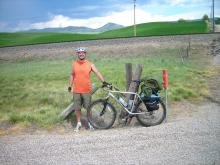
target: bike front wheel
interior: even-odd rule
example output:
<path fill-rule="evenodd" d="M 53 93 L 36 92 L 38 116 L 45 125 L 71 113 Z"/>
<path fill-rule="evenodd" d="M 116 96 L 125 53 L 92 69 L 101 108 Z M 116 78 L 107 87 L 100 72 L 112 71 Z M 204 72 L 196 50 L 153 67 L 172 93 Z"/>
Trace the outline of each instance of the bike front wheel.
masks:
<path fill-rule="evenodd" d="M 162 100 L 159 100 L 158 105 L 159 103 L 159 109 L 151 111 L 148 110 L 144 104 L 145 103 L 141 103 L 139 104 L 137 110 L 136 108 L 136 112 L 142 113 L 144 114 L 138 114 L 136 117 L 140 124 L 146 127 L 153 126 L 160 124 L 163 122 L 166 116 L 166 109 L 165 105 Z"/>
<path fill-rule="evenodd" d="M 87 116 L 88 120 L 93 127 L 97 129 L 107 129 L 111 128 L 114 123 L 114 122 L 116 118 L 116 111 L 114 107 L 111 103 L 107 102 L 107 100 L 101 100 L 103 99 L 95 101 L 92 103 L 91 103 L 90 107 L 87 113 Z"/>

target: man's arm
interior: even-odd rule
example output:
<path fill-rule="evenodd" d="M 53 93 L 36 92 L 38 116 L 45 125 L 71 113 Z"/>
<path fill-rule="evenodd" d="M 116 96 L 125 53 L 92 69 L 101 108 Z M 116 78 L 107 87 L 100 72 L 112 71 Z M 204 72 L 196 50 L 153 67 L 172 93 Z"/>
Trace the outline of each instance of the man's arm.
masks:
<path fill-rule="evenodd" d="M 93 63 L 91 67 L 92 67 L 92 70 L 99 79 L 100 80 L 103 82 L 104 82 L 104 79 L 102 75 L 95 66 Z"/>
<path fill-rule="evenodd" d="M 69 81 L 69 86 L 72 87 L 73 81 L 73 75 L 71 73 Z"/>
<path fill-rule="evenodd" d="M 72 65 L 72 69 L 69 80 L 69 84 L 68 91 L 70 92 L 72 87 L 74 76 L 74 72 L 73 67 Z"/>

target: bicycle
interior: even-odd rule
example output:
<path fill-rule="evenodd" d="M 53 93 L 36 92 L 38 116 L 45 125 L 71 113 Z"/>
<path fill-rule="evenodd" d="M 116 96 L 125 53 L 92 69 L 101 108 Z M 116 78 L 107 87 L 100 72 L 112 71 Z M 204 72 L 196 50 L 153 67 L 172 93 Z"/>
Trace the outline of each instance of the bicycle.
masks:
<path fill-rule="evenodd" d="M 128 115 L 126 116 L 126 120 L 135 116 L 140 124 L 145 127 L 152 126 L 160 124 L 164 121 L 166 114 L 166 108 L 164 103 L 159 95 L 160 94 L 155 93 L 148 99 L 150 100 L 144 100 L 138 93 L 121 91 L 109 83 L 108 85 L 101 87 L 104 89 L 108 92 L 106 97 L 103 99 L 99 99 L 91 103 L 90 107 L 87 113 L 87 116 L 88 120 L 93 127 L 97 129 L 107 129 L 111 128 L 114 123 L 116 119 L 116 115 L 117 113 L 115 107 L 109 101 L 110 97 L 114 99 L 122 108 Z M 122 94 L 124 98 L 125 94 L 129 94 L 131 99 L 127 102 L 126 103 L 122 97 Z M 138 88 L 141 82 L 142 81 L 133 81 L 137 83 L 138 83 Z"/>

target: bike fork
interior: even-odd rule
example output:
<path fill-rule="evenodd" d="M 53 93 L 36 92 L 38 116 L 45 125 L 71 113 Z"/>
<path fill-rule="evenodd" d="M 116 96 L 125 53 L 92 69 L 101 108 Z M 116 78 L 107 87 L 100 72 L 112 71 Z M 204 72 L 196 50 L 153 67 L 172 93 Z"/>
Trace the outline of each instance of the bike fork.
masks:
<path fill-rule="evenodd" d="M 108 100 L 108 98 L 106 99 L 104 99 L 104 105 L 102 110 L 100 114 L 100 116 L 104 115 L 104 113 L 105 113 Z"/>

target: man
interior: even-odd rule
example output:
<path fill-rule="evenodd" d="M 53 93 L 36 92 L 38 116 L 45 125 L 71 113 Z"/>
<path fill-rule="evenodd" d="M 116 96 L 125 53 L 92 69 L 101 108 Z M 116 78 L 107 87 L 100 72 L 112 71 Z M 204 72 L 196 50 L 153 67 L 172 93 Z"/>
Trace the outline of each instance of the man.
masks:
<path fill-rule="evenodd" d="M 73 91 L 74 103 L 74 108 L 76 115 L 77 120 L 77 124 L 75 130 L 73 131 L 79 131 L 82 126 L 81 123 L 81 112 L 82 104 L 87 111 L 89 107 L 91 100 L 91 93 L 90 95 L 91 90 L 90 73 L 93 71 L 100 81 L 104 84 L 106 83 L 102 75 L 97 69 L 94 64 L 93 65 L 90 61 L 86 60 L 86 49 L 82 47 L 76 49 L 76 52 L 78 59 L 72 63 L 72 71 L 70 77 L 68 90 L 69 92 Z"/>

